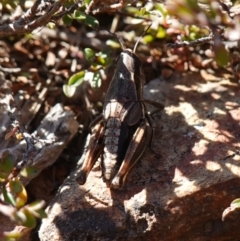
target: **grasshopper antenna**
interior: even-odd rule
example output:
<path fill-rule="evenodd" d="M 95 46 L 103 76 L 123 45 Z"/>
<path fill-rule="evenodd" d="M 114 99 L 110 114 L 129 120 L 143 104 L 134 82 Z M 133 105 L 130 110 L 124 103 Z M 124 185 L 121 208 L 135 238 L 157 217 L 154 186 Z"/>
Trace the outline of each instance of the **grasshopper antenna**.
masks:
<path fill-rule="evenodd" d="M 151 26 L 153 24 L 150 24 L 147 28 L 138 39 L 136 43 L 135 44 L 133 51 L 133 53 L 135 53 L 138 45 L 140 41 L 147 32 Z"/>
<path fill-rule="evenodd" d="M 117 38 L 121 46 L 122 50 L 126 49 L 126 46 L 125 46 L 122 38 L 120 38 L 116 35 Z"/>
<path fill-rule="evenodd" d="M 126 46 L 125 46 L 123 41 L 122 38 L 121 38 L 116 34 L 108 30 L 107 31 L 115 37 L 116 37 L 119 42 L 121 46 L 122 50 L 126 49 Z"/>

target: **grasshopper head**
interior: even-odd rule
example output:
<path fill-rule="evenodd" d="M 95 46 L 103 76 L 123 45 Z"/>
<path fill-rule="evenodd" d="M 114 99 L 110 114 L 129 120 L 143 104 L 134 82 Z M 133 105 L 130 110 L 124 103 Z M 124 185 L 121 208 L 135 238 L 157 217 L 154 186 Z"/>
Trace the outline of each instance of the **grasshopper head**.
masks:
<path fill-rule="evenodd" d="M 135 71 L 141 68 L 141 61 L 139 57 L 137 56 L 136 51 L 138 45 L 140 41 L 145 34 L 147 32 L 151 25 L 148 26 L 148 27 L 142 34 L 138 39 L 135 45 L 133 50 L 126 48 L 125 47 L 122 41 L 119 38 L 119 41 L 121 45 L 123 50 L 117 62 L 123 63 L 127 68 L 130 72 L 135 73 L 138 71 Z"/>
<path fill-rule="evenodd" d="M 136 70 L 140 68 L 141 66 L 141 61 L 139 57 L 130 49 L 125 49 L 120 55 L 118 62 L 122 62 L 123 65 L 127 67 L 127 70 L 133 73 L 136 73 Z"/>

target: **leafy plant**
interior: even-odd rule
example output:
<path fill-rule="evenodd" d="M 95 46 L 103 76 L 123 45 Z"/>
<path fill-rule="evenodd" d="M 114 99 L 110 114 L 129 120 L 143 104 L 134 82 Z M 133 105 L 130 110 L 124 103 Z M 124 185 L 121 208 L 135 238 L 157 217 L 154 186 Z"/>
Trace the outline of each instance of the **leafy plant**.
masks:
<path fill-rule="evenodd" d="M 46 214 L 43 209 L 45 205 L 45 201 L 36 201 L 30 204 L 27 204 L 28 195 L 25 188 L 21 182 L 18 177 L 9 178 L 14 169 L 14 157 L 9 151 L 5 151 L 2 155 L 0 161 L 0 190 L 1 194 L 0 201 L 0 212 L 19 225 L 21 225 L 31 229 L 36 226 L 36 218 L 45 218 Z M 4 232 L 1 240 L 12 241 L 16 240 L 21 237 L 21 233 L 15 231 L 10 232 Z M 34 168 L 29 168 L 22 171 L 25 176 L 30 176 L 35 172 Z"/>
<path fill-rule="evenodd" d="M 84 81 L 89 81 L 89 82 L 93 88 L 97 88 L 101 86 L 101 70 L 107 67 L 108 67 L 111 62 L 111 60 L 108 53 L 103 51 L 101 51 L 97 53 L 93 50 L 90 48 L 85 48 L 84 51 L 84 55 L 87 61 L 91 64 L 89 70 L 83 70 L 77 73 L 76 73 L 70 77 L 67 84 L 63 85 L 63 90 L 66 96 L 71 98 L 74 94 L 77 86 L 80 86 L 83 82 Z"/>

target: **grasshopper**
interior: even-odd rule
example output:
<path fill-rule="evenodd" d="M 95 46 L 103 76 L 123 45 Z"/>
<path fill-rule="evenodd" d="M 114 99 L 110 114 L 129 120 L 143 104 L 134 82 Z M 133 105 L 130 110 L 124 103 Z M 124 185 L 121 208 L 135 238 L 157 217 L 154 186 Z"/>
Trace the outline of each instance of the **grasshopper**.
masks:
<path fill-rule="evenodd" d="M 96 161 L 101 155 L 101 163 L 103 180 L 109 187 L 117 189 L 122 187 L 130 170 L 142 155 L 147 145 L 151 144 L 154 130 L 154 123 L 150 114 L 147 113 L 145 103 L 151 104 L 161 110 L 164 108 L 162 104 L 149 100 L 143 98 L 143 85 L 144 79 L 140 59 L 135 53 L 137 45 L 142 35 L 135 45 L 134 50 L 124 48 L 117 61 L 115 72 L 107 92 L 103 108 L 103 113 L 92 122 L 91 126 L 92 134 L 89 141 L 84 161 L 76 181 L 81 185 L 85 183 L 88 175 Z"/>

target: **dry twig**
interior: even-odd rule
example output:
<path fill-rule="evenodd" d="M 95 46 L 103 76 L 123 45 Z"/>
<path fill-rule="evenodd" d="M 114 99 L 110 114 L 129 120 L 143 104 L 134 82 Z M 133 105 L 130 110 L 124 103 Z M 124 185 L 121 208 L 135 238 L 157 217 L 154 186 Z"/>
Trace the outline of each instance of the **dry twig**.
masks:
<path fill-rule="evenodd" d="M 53 15 L 57 13 L 67 0 L 61 0 L 57 1 L 52 4 L 47 3 L 46 1 L 36 0 L 36 1 L 32 7 L 18 19 L 10 23 L 0 26 L 0 37 L 4 37 L 14 35 L 29 33 L 36 29 L 45 25 L 52 19 Z"/>
<path fill-rule="evenodd" d="M 211 34 L 210 36 L 201 38 L 199 39 L 197 39 L 193 41 L 184 41 L 180 43 L 170 43 L 166 44 L 166 47 L 169 48 L 177 48 L 189 46 L 194 46 L 206 43 L 211 43 L 213 41 L 213 37 Z"/>

